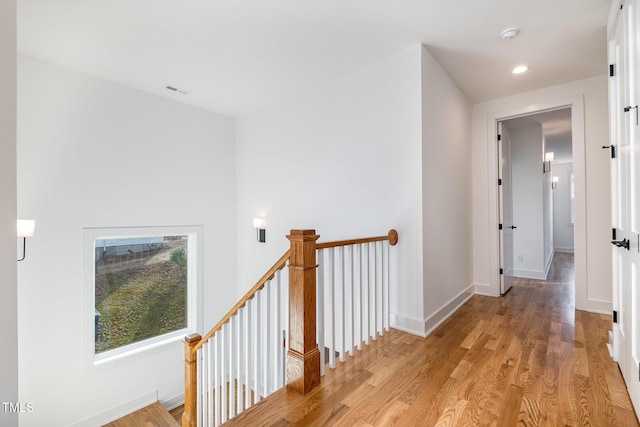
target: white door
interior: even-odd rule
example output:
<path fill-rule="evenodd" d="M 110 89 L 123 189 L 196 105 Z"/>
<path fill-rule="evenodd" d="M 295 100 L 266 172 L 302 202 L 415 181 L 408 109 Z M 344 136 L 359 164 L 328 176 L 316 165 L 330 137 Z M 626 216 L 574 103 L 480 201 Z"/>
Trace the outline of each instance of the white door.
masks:
<path fill-rule="evenodd" d="M 508 128 L 500 122 L 498 124 L 498 153 L 499 169 L 498 174 L 499 178 L 498 185 L 499 189 L 498 193 L 499 199 L 499 230 L 501 277 L 500 275 L 501 293 L 504 294 L 512 287 L 514 277 L 513 272 L 513 232 L 516 227 L 513 223 L 512 190 L 510 137 Z"/>
<path fill-rule="evenodd" d="M 612 161 L 612 234 L 613 298 L 614 319 L 613 330 L 613 348 L 614 358 L 618 363 L 637 413 L 640 413 L 640 240 L 640 202 L 640 132 L 637 102 L 640 98 L 638 91 L 637 66 L 638 60 L 635 48 L 636 23 L 635 0 L 624 3 L 619 13 L 614 39 L 610 43 L 610 59 L 615 68 L 610 79 L 611 115 L 611 142 L 615 149 Z"/>

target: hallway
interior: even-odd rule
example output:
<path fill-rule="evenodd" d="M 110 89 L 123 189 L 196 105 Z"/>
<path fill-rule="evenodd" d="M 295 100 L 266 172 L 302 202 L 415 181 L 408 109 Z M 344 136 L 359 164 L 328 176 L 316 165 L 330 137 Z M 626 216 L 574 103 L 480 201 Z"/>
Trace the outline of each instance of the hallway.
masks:
<path fill-rule="evenodd" d="M 608 332 L 611 326 L 610 316 L 574 310 L 572 254 L 557 254 L 547 281 L 519 279 L 502 299 L 475 295 L 426 339 L 393 330 L 322 378 L 322 385 L 304 398 L 284 388 L 235 419 L 229 425 L 305 425 L 490 426 L 581 426 L 638 425 L 618 367 L 610 358 L 606 346 Z"/>

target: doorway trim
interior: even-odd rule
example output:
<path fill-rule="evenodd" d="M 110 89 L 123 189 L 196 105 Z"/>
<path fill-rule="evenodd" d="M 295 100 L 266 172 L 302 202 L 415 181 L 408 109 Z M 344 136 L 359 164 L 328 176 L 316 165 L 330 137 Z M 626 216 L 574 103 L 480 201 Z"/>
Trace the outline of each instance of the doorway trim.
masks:
<path fill-rule="evenodd" d="M 574 183 L 575 197 L 574 201 L 575 217 L 574 223 L 575 297 L 575 304 L 578 309 L 588 307 L 589 296 L 587 274 L 586 191 L 585 128 L 584 107 L 584 95 L 575 96 L 526 105 L 495 113 L 489 113 L 487 117 L 487 137 L 488 147 L 487 154 L 488 176 L 489 216 L 490 230 L 496 230 L 489 233 L 490 256 L 490 263 L 493 268 L 491 288 L 495 290 L 496 297 L 500 294 L 499 251 L 499 205 L 497 180 L 498 178 L 497 145 L 497 122 L 517 117 L 560 108 L 571 108 L 572 136 L 572 145 L 574 168 Z"/>

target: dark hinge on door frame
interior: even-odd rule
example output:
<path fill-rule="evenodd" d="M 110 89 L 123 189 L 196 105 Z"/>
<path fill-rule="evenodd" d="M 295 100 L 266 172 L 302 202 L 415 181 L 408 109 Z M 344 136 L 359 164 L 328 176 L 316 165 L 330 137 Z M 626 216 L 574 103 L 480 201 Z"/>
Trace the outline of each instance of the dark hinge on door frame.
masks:
<path fill-rule="evenodd" d="M 499 272 L 501 276 L 502 275 L 504 274 L 503 269 L 504 268 L 500 268 Z"/>
<path fill-rule="evenodd" d="M 613 312 L 613 323 L 618 323 L 618 313 L 615 309 Z"/>
<path fill-rule="evenodd" d="M 609 64 L 609 73 L 610 77 L 616 76 L 615 75 L 615 64 Z"/>
<path fill-rule="evenodd" d="M 499 228 L 498 226 L 499 230 L 503 230 L 503 224 L 499 224 Z"/>
<path fill-rule="evenodd" d="M 498 186 L 501 186 L 502 184 L 502 179 L 499 178 L 498 181 Z"/>
<path fill-rule="evenodd" d="M 616 228 L 612 228 L 612 240 L 617 240 L 617 232 Z"/>
<path fill-rule="evenodd" d="M 631 111 L 629 110 L 635 109 L 636 115 L 636 125 L 640 124 L 639 123 L 638 106 L 638 105 L 634 106 L 628 106 L 624 108 L 624 111 L 625 113 Z"/>
<path fill-rule="evenodd" d="M 498 134 L 497 136 L 497 140 L 500 141 L 501 141 L 501 136 L 502 138 L 501 134 Z"/>
<path fill-rule="evenodd" d="M 602 149 L 610 149 L 611 154 L 611 158 L 614 159 L 616 158 L 616 150 L 614 145 L 609 145 L 605 146 L 602 146 Z"/>

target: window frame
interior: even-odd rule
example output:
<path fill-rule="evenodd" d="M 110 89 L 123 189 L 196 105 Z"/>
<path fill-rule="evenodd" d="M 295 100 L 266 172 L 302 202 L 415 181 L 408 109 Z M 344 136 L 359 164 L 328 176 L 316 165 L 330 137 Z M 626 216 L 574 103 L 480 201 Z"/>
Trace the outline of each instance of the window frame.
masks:
<path fill-rule="evenodd" d="M 83 374 L 91 374 L 120 363 L 125 363 L 160 352 L 172 347 L 182 348 L 181 343 L 183 337 L 192 333 L 196 333 L 202 329 L 202 309 L 201 305 L 203 290 L 203 250 L 204 234 L 202 226 L 147 226 L 145 227 L 91 227 L 83 228 L 82 247 L 82 344 Z M 187 327 L 179 330 L 95 354 L 95 240 L 106 239 L 142 237 L 171 236 L 174 235 L 187 235 Z"/>

